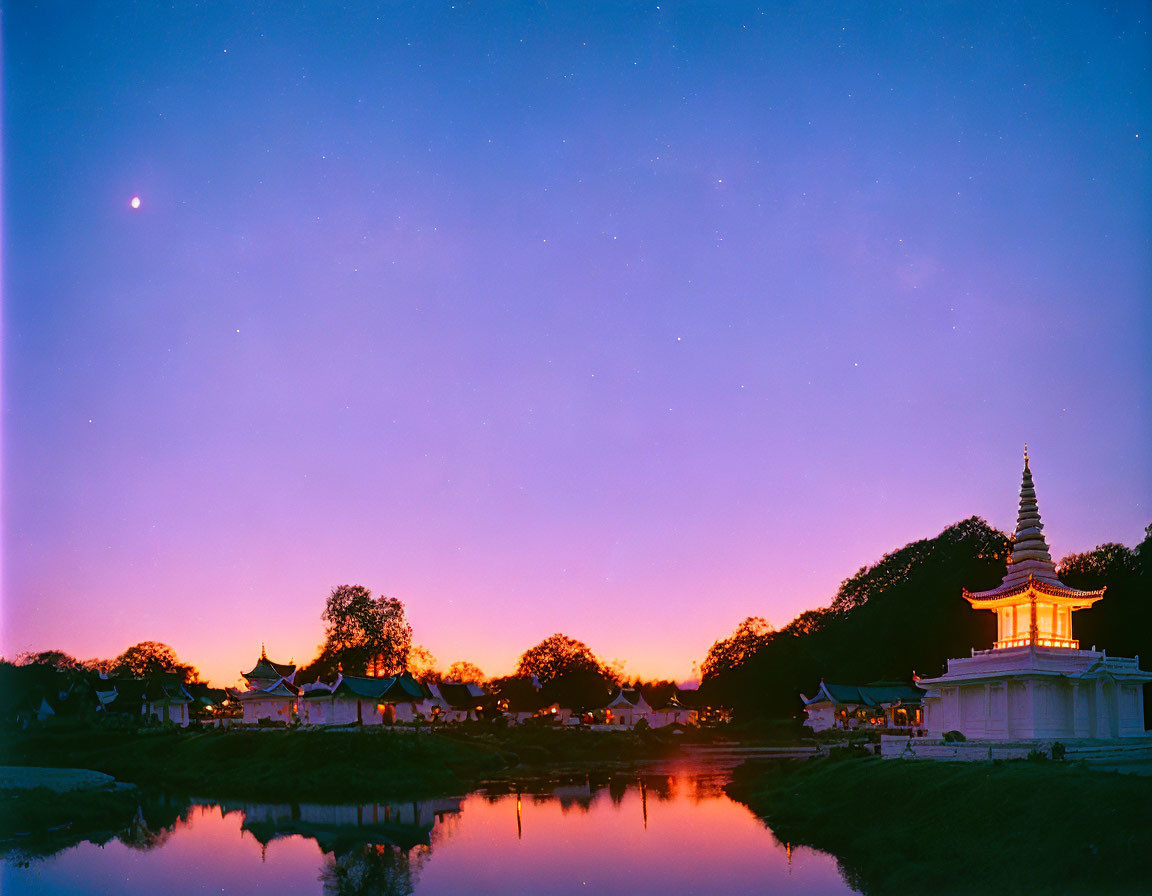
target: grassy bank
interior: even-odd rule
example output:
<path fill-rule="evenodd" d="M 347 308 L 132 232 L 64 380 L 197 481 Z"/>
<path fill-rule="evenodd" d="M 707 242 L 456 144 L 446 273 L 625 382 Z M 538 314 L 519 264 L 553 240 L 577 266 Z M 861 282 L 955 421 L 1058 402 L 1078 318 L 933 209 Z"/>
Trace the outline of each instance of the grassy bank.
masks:
<path fill-rule="evenodd" d="M 923 892 L 942 893 L 1135 893 L 1152 891 L 1152 778 L 1092 770 L 1080 765 L 1048 762 L 956 763 L 855 759 L 841 762 L 825 760 L 775 766 L 748 764 L 739 769 L 728 791 L 763 817 L 781 840 L 810 845 L 836 854 L 853 884 L 871 894 Z"/>
<path fill-rule="evenodd" d="M 500 730 L 482 724 L 434 734 L 392 731 L 386 729 L 217 731 L 121 731 L 85 729 L 33 733 L 11 737 L 0 745 L 0 764 L 69 767 L 97 770 L 142 787 L 207 797 L 342 802 L 465 792 L 483 778 L 526 772 L 573 769 L 667 755 L 675 745 L 655 735 L 524 728 Z"/>

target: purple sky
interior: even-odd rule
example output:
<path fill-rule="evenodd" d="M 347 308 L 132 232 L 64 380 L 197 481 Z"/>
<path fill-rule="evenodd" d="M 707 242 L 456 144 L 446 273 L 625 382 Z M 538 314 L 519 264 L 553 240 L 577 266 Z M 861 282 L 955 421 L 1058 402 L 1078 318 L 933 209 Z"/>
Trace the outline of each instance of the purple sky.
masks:
<path fill-rule="evenodd" d="M 686 677 L 711 643 L 752 613 L 778 624 L 831 599 L 840 580 L 889 551 L 975 513 L 1011 529 L 1026 439 L 1054 555 L 1140 539 L 1152 515 L 1152 84 L 1147 7 L 1035 3 L 976 14 L 967 4 L 802 6 L 522 4 L 316 5 L 288 15 L 280 5 L 116 3 L 24 3 L 3 10 L 4 561 L 3 652 L 60 647 L 82 657 L 113 655 L 140 639 L 164 640 L 218 683 L 231 683 L 266 643 L 272 658 L 308 661 L 322 638 L 321 608 L 331 586 L 350 581 L 404 600 L 417 637 L 445 664 L 464 658 L 502 674 L 531 643 L 563 630 L 640 675 Z"/>

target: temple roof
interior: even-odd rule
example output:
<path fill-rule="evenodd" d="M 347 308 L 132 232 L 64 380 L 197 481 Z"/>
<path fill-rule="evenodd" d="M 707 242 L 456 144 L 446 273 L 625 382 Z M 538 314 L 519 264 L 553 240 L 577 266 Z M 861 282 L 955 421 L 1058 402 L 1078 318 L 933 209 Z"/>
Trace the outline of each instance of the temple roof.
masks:
<path fill-rule="evenodd" d="M 146 681 L 143 696 L 144 701 L 155 702 L 167 701 L 172 702 L 192 702 L 192 698 L 183 685 L 179 676 L 169 673 L 154 676 Z"/>
<path fill-rule="evenodd" d="M 1062 602 L 1073 602 L 1088 606 L 1103 595 L 1103 591 L 1085 592 L 1069 588 L 1060 581 L 1045 538 L 1026 446 L 1017 522 L 1007 572 L 1000 585 L 993 589 L 981 592 L 964 591 L 963 596 L 972 603 L 986 606 L 1010 603 L 1012 598 L 1025 594 L 1032 589 Z"/>
<path fill-rule="evenodd" d="M 901 682 L 873 682 L 863 686 L 852 685 L 830 684 L 822 680 L 817 694 L 812 699 L 800 694 L 802 700 L 806 705 L 825 701 L 837 704 L 850 704 L 876 706 L 900 702 L 906 704 L 919 702 L 923 695 L 918 689 L 911 685 Z"/>
<path fill-rule="evenodd" d="M 417 680 L 406 674 L 378 678 L 342 675 L 331 691 L 332 695 L 348 694 L 358 698 L 372 699 L 384 702 L 419 702 L 429 696 Z"/>
<path fill-rule="evenodd" d="M 282 664 L 273 662 L 268 659 L 263 644 L 262 646 L 261 655 L 251 672 L 241 673 L 243 678 L 250 679 L 269 679 L 290 678 L 297 667 L 293 664 Z"/>
<path fill-rule="evenodd" d="M 481 686 L 471 683 L 442 682 L 428 687 L 434 696 L 438 694 L 449 706 L 455 709 L 470 709 L 477 705 L 478 700 L 485 700 L 488 696 Z"/>
<path fill-rule="evenodd" d="M 269 697 L 281 697 L 294 698 L 300 695 L 301 689 L 287 678 L 281 677 L 274 682 L 266 686 L 239 693 L 236 698 L 242 700 L 251 700 Z"/>

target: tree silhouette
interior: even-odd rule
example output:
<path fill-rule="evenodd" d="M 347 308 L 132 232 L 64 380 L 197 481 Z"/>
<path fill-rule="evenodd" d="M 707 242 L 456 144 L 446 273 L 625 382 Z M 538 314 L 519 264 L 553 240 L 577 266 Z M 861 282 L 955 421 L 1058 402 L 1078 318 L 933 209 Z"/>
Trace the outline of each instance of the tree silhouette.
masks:
<path fill-rule="evenodd" d="M 143 678 L 162 673 L 174 673 L 179 675 L 183 681 L 199 681 L 199 674 L 195 667 L 180 662 L 174 649 L 163 643 L 152 641 L 144 641 L 130 647 L 109 663 L 113 675 L 134 678 Z"/>
<path fill-rule="evenodd" d="M 709 654 L 715 660 L 702 671 L 701 697 L 734 708 L 738 717 L 795 715 L 801 710 L 800 692 L 812 693 L 822 679 L 861 684 L 878 680 L 909 680 L 914 672 L 936 675 L 949 657 L 966 655 L 971 647 L 991 646 L 995 636 L 995 616 L 973 609 L 961 598 L 962 589 L 979 590 L 996 585 L 1004 575 L 1011 539 L 976 516 L 950 526 L 934 538 L 917 541 L 889 554 L 845 580 L 829 607 L 805 612 L 779 631 L 760 634 L 764 640 L 751 655 L 722 639 Z M 748 642 L 756 632 L 747 632 Z"/>
<path fill-rule="evenodd" d="M 702 678 L 711 678 L 721 670 L 732 670 L 742 665 L 768 643 L 773 629 L 763 617 L 747 617 L 737 628 L 731 636 L 717 641 L 710 649 L 701 667 Z"/>
<path fill-rule="evenodd" d="M 400 599 L 384 597 L 373 598 L 369 589 L 359 585 L 341 585 L 332 589 L 321 617 L 327 625 L 326 640 L 321 652 L 329 662 L 337 662 L 346 673 L 354 675 L 397 675 L 406 669 L 412 644 L 412 630 L 406 620 L 404 607 Z"/>
<path fill-rule="evenodd" d="M 566 674 L 578 671 L 590 671 L 600 674 L 604 672 L 603 664 L 584 643 L 561 633 L 556 633 L 524 652 L 518 660 L 517 674 L 523 676 L 536 676 L 542 684 Z"/>
<path fill-rule="evenodd" d="M 407 664 L 407 671 L 416 679 L 425 683 L 432 683 L 440 681 L 442 677 L 436 657 L 425 647 L 421 645 L 414 645 L 410 648 Z"/>
<path fill-rule="evenodd" d="M 456 661 L 450 665 L 444 676 L 444 680 L 451 682 L 482 684 L 485 680 L 484 672 L 477 666 L 469 661 Z"/>

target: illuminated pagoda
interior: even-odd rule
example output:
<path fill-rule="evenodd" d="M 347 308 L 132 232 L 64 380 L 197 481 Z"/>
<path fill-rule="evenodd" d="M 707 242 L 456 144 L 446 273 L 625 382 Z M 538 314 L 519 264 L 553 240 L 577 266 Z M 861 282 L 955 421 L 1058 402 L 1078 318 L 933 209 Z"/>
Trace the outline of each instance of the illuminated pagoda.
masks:
<path fill-rule="evenodd" d="M 973 593 L 964 588 L 963 596 L 974 608 L 992 610 L 997 614 L 998 634 L 994 649 L 1034 645 L 1046 647 L 1078 648 L 1080 643 L 1071 637 L 1071 612 L 1087 608 L 1104 596 L 1104 590 L 1080 591 L 1066 587 L 1058 578 L 1044 535 L 1026 448 L 1017 524 L 1007 574 L 997 588 L 987 591 Z"/>
<path fill-rule="evenodd" d="M 1104 590 L 1081 591 L 1065 586 L 1058 578 L 1043 532 L 1026 448 L 1017 524 L 1007 573 L 998 588 L 980 592 L 962 592 L 973 608 L 997 613 L 997 638 L 991 649 L 972 651 L 972 656 L 948 660 L 947 671 L 941 677 L 916 679 L 923 690 L 926 728 L 933 737 L 957 730 L 970 739 L 1001 741 L 1144 736 L 1143 686 L 1152 676 L 1139 668 L 1139 658 L 1108 657 L 1104 650 L 1082 650 L 1072 631 L 1072 612 L 1089 607 L 1104 597 Z"/>

